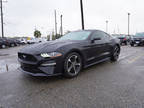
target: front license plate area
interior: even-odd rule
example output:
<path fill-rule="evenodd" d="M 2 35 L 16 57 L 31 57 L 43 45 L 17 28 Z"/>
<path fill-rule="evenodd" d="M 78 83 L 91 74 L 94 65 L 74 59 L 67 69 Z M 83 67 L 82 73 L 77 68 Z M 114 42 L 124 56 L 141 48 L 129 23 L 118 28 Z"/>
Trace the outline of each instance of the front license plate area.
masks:
<path fill-rule="evenodd" d="M 139 44 L 141 42 L 137 41 L 136 40 L 136 44 Z"/>

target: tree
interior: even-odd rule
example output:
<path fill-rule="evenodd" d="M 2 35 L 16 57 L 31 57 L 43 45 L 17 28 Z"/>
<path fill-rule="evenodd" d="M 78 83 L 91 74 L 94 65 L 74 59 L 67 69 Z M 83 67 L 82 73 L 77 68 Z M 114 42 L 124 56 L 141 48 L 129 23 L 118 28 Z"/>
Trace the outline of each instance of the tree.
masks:
<path fill-rule="evenodd" d="M 58 39 L 62 36 L 60 34 L 57 34 L 57 39 Z"/>
<path fill-rule="evenodd" d="M 47 35 L 47 41 L 50 41 L 50 35 Z"/>
<path fill-rule="evenodd" d="M 55 40 L 56 39 L 56 35 L 55 37 L 54 32 L 52 32 L 52 40 Z"/>
<path fill-rule="evenodd" d="M 40 38 L 41 36 L 41 32 L 39 30 L 35 30 L 34 33 L 35 38 Z"/>

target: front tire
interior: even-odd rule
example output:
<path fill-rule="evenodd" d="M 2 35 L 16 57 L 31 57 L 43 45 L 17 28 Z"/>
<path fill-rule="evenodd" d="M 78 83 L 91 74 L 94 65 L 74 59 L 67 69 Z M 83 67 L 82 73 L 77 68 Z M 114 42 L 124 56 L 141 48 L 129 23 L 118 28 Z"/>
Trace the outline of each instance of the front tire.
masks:
<path fill-rule="evenodd" d="M 13 47 L 16 45 L 12 44 L 9 46 Z"/>
<path fill-rule="evenodd" d="M 116 45 L 112 54 L 111 61 L 115 62 L 116 61 L 118 60 L 120 53 L 120 48 L 117 46 Z"/>
<path fill-rule="evenodd" d="M 74 52 L 69 54 L 68 55 L 65 59 L 64 64 L 64 76 L 68 78 L 72 78 L 77 76 L 80 72 L 82 68 L 82 61 L 81 56 L 77 53 Z"/>
<path fill-rule="evenodd" d="M 126 45 L 129 43 L 125 42 L 125 46 Z"/>

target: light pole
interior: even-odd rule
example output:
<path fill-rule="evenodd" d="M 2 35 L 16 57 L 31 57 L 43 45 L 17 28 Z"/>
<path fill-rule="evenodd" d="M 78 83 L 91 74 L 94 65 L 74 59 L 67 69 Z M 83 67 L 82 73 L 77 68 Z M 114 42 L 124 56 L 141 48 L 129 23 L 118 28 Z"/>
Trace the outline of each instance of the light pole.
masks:
<path fill-rule="evenodd" d="M 4 29 L 3 16 L 3 2 L 4 1 L 0 0 L 0 4 L 1 12 L 1 28 L 2 34 L 2 38 L 4 38 Z"/>
<path fill-rule="evenodd" d="M 128 37 L 130 34 L 130 13 L 128 13 Z"/>
<path fill-rule="evenodd" d="M 83 1 L 81 0 L 80 1 L 81 12 L 81 16 L 82 26 L 82 30 L 84 30 L 85 29 L 84 24 L 84 18 L 83 5 Z"/>
<path fill-rule="evenodd" d="M 106 33 L 108 33 L 108 20 L 106 20 Z"/>
<path fill-rule="evenodd" d="M 57 14 L 55 9 L 55 34 L 57 40 Z"/>
<path fill-rule="evenodd" d="M 63 15 L 61 15 L 61 37 L 63 34 Z"/>

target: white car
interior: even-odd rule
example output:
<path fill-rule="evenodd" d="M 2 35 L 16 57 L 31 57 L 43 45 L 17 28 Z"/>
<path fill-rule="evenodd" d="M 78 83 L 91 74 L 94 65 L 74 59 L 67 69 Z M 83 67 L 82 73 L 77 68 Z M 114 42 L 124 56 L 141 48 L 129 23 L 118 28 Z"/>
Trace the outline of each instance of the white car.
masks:
<path fill-rule="evenodd" d="M 23 38 L 21 39 L 17 39 L 23 44 L 27 44 L 27 40 Z"/>

